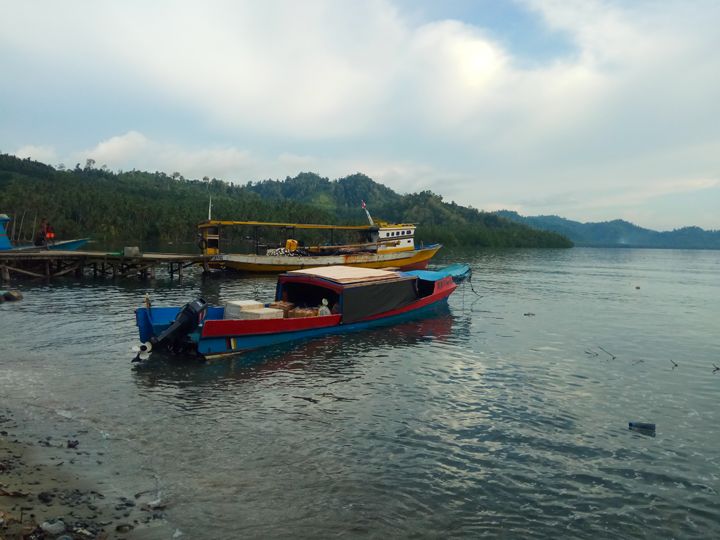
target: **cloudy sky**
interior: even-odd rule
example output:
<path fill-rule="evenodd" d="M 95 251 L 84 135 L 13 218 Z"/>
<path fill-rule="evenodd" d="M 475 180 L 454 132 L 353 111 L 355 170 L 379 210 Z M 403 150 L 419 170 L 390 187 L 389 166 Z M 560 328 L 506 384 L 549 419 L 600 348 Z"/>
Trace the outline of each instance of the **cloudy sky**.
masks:
<path fill-rule="evenodd" d="M 0 151 L 71 167 L 91 157 L 108 168 L 177 171 L 189 178 L 212 177 L 242 183 L 312 171 L 333 179 L 360 171 L 402 193 L 430 189 L 450 200 L 488 210 L 507 208 L 529 215 L 552 213 L 583 221 L 624 218 L 644 226 L 664 230 L 689 224 L 720 230 L 720 3 L 716 0 L 611 1 L 537 0 L 336 0 L 270 1 L 0 0 Z"/>

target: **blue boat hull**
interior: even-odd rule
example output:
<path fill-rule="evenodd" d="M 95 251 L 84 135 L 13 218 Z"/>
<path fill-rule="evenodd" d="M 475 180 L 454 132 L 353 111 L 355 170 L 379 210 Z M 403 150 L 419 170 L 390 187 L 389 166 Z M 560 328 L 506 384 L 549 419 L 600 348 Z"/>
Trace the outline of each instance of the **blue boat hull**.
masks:
<path fill-rule="evenodd" d="M 63 241 L 58 242 L 53 245 L 49 246 L 49 250 L 54 250 L 73 251 L 77 250 L 87 244 L 90 238 L 82 238 L 84 239 L 79 239 Z"/>
<path fill-rule="evenodd" d="M 0 252 L 35 251 L 51 250 L 62 251 L 75 251 L 87 244 L 89 242 L 89 238 L 84 238 L 82 239 L 76 239 L 56 242 L 47 246 L 38 246 L 31 244 L 13 247 L 6 249 L 1 249 Z"/>

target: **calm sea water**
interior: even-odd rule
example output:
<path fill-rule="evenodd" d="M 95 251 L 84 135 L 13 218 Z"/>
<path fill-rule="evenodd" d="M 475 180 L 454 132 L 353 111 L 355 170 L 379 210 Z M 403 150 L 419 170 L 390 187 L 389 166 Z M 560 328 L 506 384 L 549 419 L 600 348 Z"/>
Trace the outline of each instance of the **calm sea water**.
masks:
<path fill-rule="evenodd" d="M 696 251 L 577 249 L 445 252 L 437 263 L 464 261 L 473 266 L 475 295 L 466 284 L 451 297 L 448 310 L 433 317 L 391 327 L 263 350 L 207 366 L 193 362 L 152 362 L 141 369 L 131 367 L 129 347 L 137 341 L 132 312 L 148 291 L 158 305 L 183 303 L 199 293 L 212 303 L 235 298 L 271 298 L 274 278 L 205 279 L 193 274 L 181 283 L 160 277 L 154 282 L 69 281 L 50 286 L 21 284 L 25 301 L 0 305 L 0 399 L 11 408 L 25 411 L 30 420 L 24 429 L 35 435 L 83 426 L 92 444 L 104 448 L 109 465 L 89 472 L 129 493 L 158 486 L 167 502 L 167 538 L 178 528 L 189 538 L 362 536 L 367 537 L 655 537 L 708 538 L 720 536 L 720 372 L 713 374 L 713 364 L 720 365 L 720 252 Z M 628 430 L 628 420 L 657 423 L 655 437 Z"/>

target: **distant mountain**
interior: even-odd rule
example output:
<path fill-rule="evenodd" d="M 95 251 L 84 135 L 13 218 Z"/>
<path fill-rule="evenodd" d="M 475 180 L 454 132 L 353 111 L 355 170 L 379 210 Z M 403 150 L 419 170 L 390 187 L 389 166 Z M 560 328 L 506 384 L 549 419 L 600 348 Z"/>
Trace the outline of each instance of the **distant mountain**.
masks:
<path fill-rule="evenodd" d="M 623 220 L 616 220 L 605 222 L 592 222 L 584 223 L 570 220 L 553 215 L 524 217 L 513 211 L 502 210 L 495 213 L 512 221 L 523 224 L 542 230 L 556 232 L 572 240 L 575 245 L 582 246 L 613 247 L 637 247 L 687 249 L 720 249 L 720 231 L 707 231 L 697 227 L 686 227 L 665 232 L 661 232 L 643 228 Z"/>

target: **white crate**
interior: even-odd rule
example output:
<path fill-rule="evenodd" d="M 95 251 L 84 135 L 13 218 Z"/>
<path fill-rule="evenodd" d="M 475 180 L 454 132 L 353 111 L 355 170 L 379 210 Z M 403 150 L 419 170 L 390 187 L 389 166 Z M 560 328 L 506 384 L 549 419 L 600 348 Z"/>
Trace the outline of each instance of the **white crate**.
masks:
<path fill-rule="evenodd" d="M 260 309 L 264 307 L 263 303 L 253 300 L 237 300 L 226 302 L 224 318 L 227 319 L 238 319 L 247 318 L 242 316 L 243 312 L 249 309 Z"/>
<path fill-rule="evenodd" d="M 284 313 L 282 309 L 262 307 L 258 309 L 247 309 L 239 312 L 239 319 L 280 319 L 284 318 Z"/>

